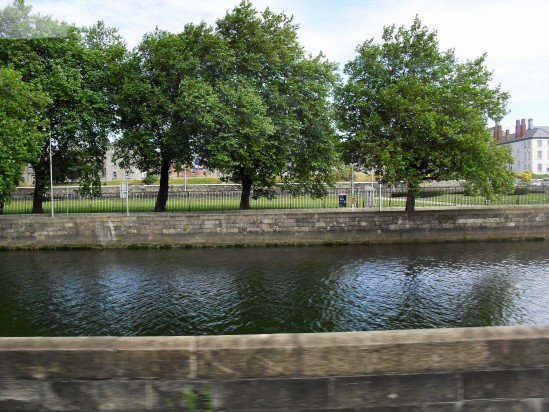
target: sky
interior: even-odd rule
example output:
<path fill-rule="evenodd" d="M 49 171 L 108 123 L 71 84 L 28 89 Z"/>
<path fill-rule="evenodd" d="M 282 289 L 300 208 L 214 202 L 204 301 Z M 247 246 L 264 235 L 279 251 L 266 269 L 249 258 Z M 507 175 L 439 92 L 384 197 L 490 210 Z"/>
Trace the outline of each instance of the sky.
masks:
<path fill-rule="evenodd" d="M 549 32 L 546 27 L 549 14 L 549 1 L 542 0 L 320 0 L 251 0 L 259 12 L 268 7 L 274 12 L 292 15 L 299 26 L 299 38 L 303 47 L 314 55 L 322 51 L 328 59 L 338 63 L 342 72 L 345 63 L 354 58 L 356 47 L 368 39 L 381 42 L 383 27 L 393 25 L 410 27 L 416 15 L 430 30 L 436 29 L 440 50 L 454 49 L 461 62 L 487 54 L 486 66 L 493 72 L 493 85 L 499 85 L 511 95 L 508 104 L 509 113 L 501 122 L 504 130 L 508 127 L 513 134 L 516 119 L 533 119 L 535 126 L 549 126 Z M 157 28 L 179 33 L 187 23 L 205 22 L 212 25 L 238 4 L 239 0 L 25 0 L 35 12 L 81 26 L 89 26 L 102 19 L 107 26 L 118 28 L 130 48 L 137 45 L 144 34 Z M 13 2 L 11 0 L 0 0 L 0 9 Z"/>

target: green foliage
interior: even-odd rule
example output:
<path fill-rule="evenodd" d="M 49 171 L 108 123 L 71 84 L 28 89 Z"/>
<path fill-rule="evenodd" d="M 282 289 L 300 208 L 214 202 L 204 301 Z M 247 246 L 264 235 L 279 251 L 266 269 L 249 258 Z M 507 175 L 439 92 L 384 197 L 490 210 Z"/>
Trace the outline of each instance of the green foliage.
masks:
<path fill-rule="evenodd" d="M 159 181 L 159 177 L 156 175 L 151 174 L 147 174 L 145 178 L 142 180 L 143 184 L 147 185 L 151 185 L 156 183 Z"/>
<path fill-rule="evenodd" d="M 204 135 L 212 130 L 214 117 L 218 115 L 217 110 L 218 103 L 211 85 L 207 80 L 225 65 L 218 39 L 204 23 L 197 25 L 188 24 L 182 33 L 174 34 L 159 30 L 145 35 L 141 43 L 123 66 L 124 78 L 118 96 L 123 134 L 117 143 L 117 157 L 122 160 L 123 167 L 135 166 L 148 173 L 160 175 L 160 186 L 155 211 L 164 211 L 168 195 L 168 185 L 169 169 L 172 164 L 181 165 L 189 164 L 195 154 L 194 150 L 195 142 L 202 139 Z"/>
<path fill-rule="evenodd" d="M 118 143 L 118 156 L 126 167 L 131 165 L 161 176 L 156 211 L 166 210 L 169 165 L 186 165 L 197 154 L 205 166 L 219 171 L 232 181 L 243 184 L 241 208 L 250 208 L 249 200 L 253 189 L 255 197 L 267 194 L 279 178 L 288 190 L 320 195 L 324 192 L 326 183 L 333 183 L 332 165 L 335 159 L 336 140 L 331 119 L 331 107 L 329 101 L 336 78 L 334 65 L 322 57 L 307 57 L 297 39 L 297 26 L 287 16 L 266 11 L 258 13 L 249 2 L 245 1 L 218 21 L 215 30 L 205 25 L 186 25 L 182 33 L 176 34 L 158 30 L 145 36 L 124 67 L 125 76 L 119 97 L 123 134 Z"/>
<path fill-rule="evenodd" d="M 31 13 L 31 7 L 20 0 L 0 11 L 0 62 L 12 66 L 21 73 L 22 80 L 39 88 L 48 95 L 50 102 L 42 113 L 48 120 L 48 124 L 41 131 L 51 136 L 53 156 L 54 182 L 63 182 L 67 179 L 82 181 L 81 191 L 96 195 L 100 189 L 99 176 L 103 169 L 103 160 L 110 134 L 115 128 L 115 112 L 111 93 L 116 82 L 118 63 L 125 52 L 125 46 L 115 30 L 107 28 L 100 22 L 93 27 L 80 29 L 38 14 Z M 41 203 L 49 183 L 49 146 L 44 144 L 39 155 L 31 163 L 35 173 L 35 213 L 42 213 Z"/>
<path fill-rule="evenodd" d="M 422 198 L 432 198 L 442 196 L 446 194 L 446 191 L 442 190 L 422 190 L 418 193 L 417 197 Z M 392 198 L 405 197 L 408 195 L 408 192 L 392 192 L 391 195 Z"/>
<path fill-rule="evenodd" d="M 486 56 L 462 63 L 457 60 L 452 50 L 439 51 L 436 33 L 429 31 L 417 17 L 410 28 L 390 26 L 384 29 L 382 44 L 375 44 L 372 38 L 357 48 L 357 57 L 345 66 L 345 72 L 349 77 L 347 83 L 339 89 L 336 97 L 338 126 L 345 134 L 345 148 L 351 158 L 368 169 L 373 168 L 383 183 L 393 185 L 404 182 L 408 189 L 407 210 L 413 210 L 413 203 L 424 180 L 447 180 L 464 179 L 488 197 L 507 191 L 512 187 L 513 177 L 506 166 L 513 161 L 510 152 L 503 147 L 497 146 L 486 129 L 488 118 L 498 119 L 505 114 L 505 105 L 508 95 L 497 87 L 491 88 L 491 74 L 484 66 Z"/>
<path fill-rule="evenodd" d="M 211 396 L 209 392 L 208 387 L 205 387 L 202 394 L 196 392 L 190 387 L 186 387 L 184 391 L 185 399 L 185 403 L 186 411 L 191 412 L 197 412 L 201 411 L 206 412 L 212 412 L 213 410 L 211 403 Z"/>
<path fill-rule="evenodd" d="M 45 138 L 44 134 L 38 130 L 44 126 L 45 118 L 40 114 L 49 101 L 48 97 L 38 88 L 21 80 L 21 75 L 10 67 L 0 67 L 0 203 L 3 204 L 9 197 L 10 193 L 14 191 L 21 176 L 22 169 L 30 162 L 36 159 Z"/>
<path fill-rule="evenodd" d="M 304 192 L 319 196 L 325 192 L 325 183 L 332 184 L 334 180 L 332 165 L 336 162 L 336 139 L 331 120 L 331 107 L 329 102 L 334 84 L 337 80 L 334 65 L 326 60 L 322 55 L 315 57 L 306 56 L 297 39 L 297 27 L 290 18 L 283 14 L 276 14 L 267 9 L 259 14 L 248 1 L 242 1 L 236 8 L 217 21 L 216 34 L 223 40 L 224 54 L 228 63 L 213 81 L 219 104 L 216 128 L 210 133 L 206 134 L 198 149 L 208 167 L 221 171 L 233 181 L 242 184 L 241 209 L 250 208 L 249 199 L 253 188 L 255 197 L 268 194 L 279 178 L 287 190 L 296 193 Z"/>
<path fill-rule="evenodd" d="M 12 4 L 7 6 L 0 11 L 0 39 L 24 39 L 39 38 L 66 37 L 68 33 L 69 27 L 68 23 L 56 21 L 49 16 L 44 16 L 37 13 L 31 14 L 32 6 L 27 6 L 23 0 L 14 0 Z"/>
<path fill-rule="evenodd" d="M 528 195 L 530 192 L 530 188 L 526 187 L 518 187 L 514 189 L 513 194 L 514 195 L 518 195 L 516 196 L 523 195 Z"/>

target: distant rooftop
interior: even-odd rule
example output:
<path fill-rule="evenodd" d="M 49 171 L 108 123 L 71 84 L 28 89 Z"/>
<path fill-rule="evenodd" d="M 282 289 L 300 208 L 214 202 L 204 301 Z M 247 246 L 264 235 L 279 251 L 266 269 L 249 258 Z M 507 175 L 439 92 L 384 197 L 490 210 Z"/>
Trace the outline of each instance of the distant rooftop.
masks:
<path fill-rule="evenodd" d="M 526 126 L 526 119 L 516 120 L 515 133 L 509 133 L 509 128 L 503 131 L 501 125 L 497 123 L 490 131 L 498 143 L 510 143 L 522 140 L 541 138 L 549 138 L 549 126 L 534 126 L 533 119 L 528 119 L 528 126 Z"/>

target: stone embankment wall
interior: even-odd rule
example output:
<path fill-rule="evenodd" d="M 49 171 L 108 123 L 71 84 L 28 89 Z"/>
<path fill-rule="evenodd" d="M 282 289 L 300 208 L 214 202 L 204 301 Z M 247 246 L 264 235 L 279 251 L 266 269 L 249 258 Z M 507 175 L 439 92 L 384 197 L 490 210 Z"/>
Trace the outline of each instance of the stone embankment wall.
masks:
<path fill-rule="evenodd" d="M 0 248 L 96 247 L 167 246 L 179 247 L 223 245 L 306 244 L 359 243 L 437 242 L 441 241 L 549 239 L 549 206 L 498 207 L 436 210 L 422 210 L 412 213 L 396 211 L 339 210 L 272 210 L 190 213 L 139 214 L 127 216 L 120 214 L 81 214 L 48 216 L 20 215 L 10 215 L 0 216 Z"/>
<path fill-rule="evenodd" d="M 202 400 L 209 402 L 215 411 L 306 411 L 437 412 L 514 411 L 543 412 L 549 410 L 549 325 L 460 329 L 338 333 L 230 336 L 162 337 L 0 338 L 0 411 L 158 411 L 187 411 L 184 393 L 192 390 Z"/>

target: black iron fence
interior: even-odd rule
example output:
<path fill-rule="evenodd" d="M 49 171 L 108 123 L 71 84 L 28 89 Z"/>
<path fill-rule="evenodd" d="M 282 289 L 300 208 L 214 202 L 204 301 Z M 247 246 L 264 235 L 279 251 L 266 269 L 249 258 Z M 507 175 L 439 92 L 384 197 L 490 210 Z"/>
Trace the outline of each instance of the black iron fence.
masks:
<path fill-rule="evenodd" d="M 323 198 L 313 198 L 308 195 L 294 195 L 281 191 L 276 192 L 273 198 L 252 198 L 250 202 L 252 209 L 296 209 L 361 208 L 373 209 L 394 208 L 404 208 L 406 201 L 406 192 L 403 188 L 379 186 L 375 183 L 355 183 L 332 189 Z M 93 198 L 79 195 L 74 186 L 58 187 L 53 191 L 53 213 L 128 213 L 151 212 L 154 208 L 158 188 L 153 186 L 134 185 L 129 187 L 126 193 L 117 186 L 105 187 L 100 197 Z M 513 193 L 488 198 L 470 193 L 459 184 L 449 186 L 425 186 L 416 200 L 416 208 L 459 207 L 490 205 L 522 205 L 549 204 L 549 185 L 528 185 L 518 186 Z M 240 190 L 234 185 L 200 185 L 200 187 L 186 187 L 176 185 L 170 187 L 167 210 L 172 212 L 238 210 L 240 202 Z M 32 212 L 33 196 L 32 188 L 18 190 L 4 206 L 4 214 L 23 214 Z M 48 213 L 52 210 L 50 196 L 42 201 L 43 212 Z"/>

